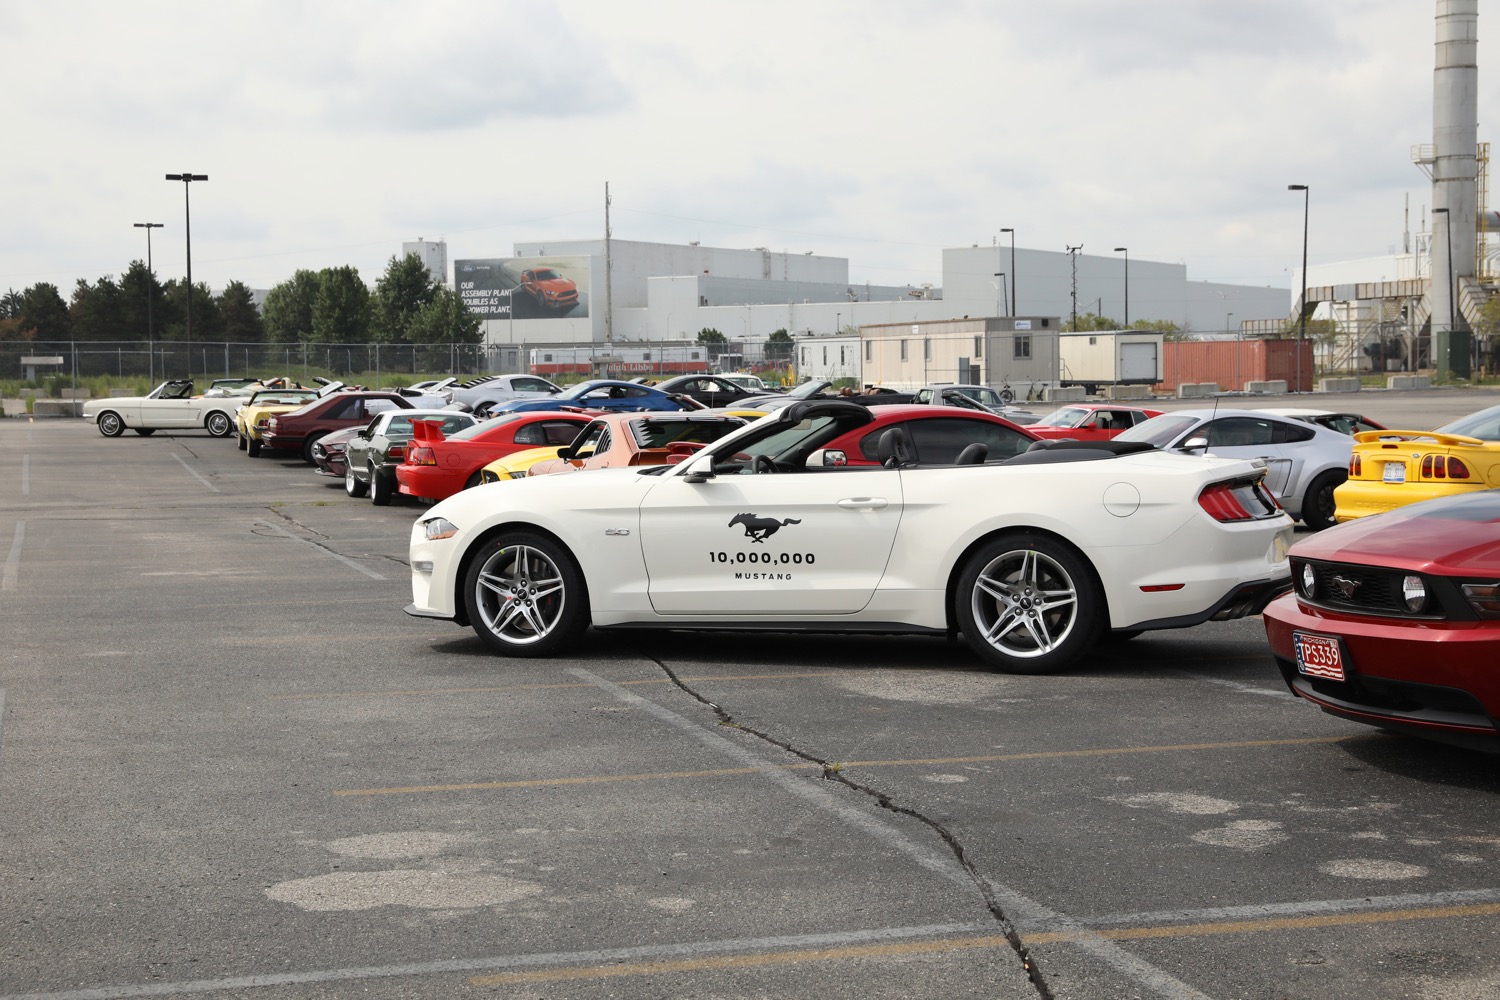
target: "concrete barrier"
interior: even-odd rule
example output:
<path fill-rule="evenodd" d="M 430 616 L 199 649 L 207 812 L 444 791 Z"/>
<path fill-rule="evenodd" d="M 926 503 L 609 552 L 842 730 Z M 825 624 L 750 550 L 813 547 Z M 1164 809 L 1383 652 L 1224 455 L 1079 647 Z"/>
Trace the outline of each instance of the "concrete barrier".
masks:
<path fill-rule="evenodd" d="M 1387 380 L 1387 388 L 1407 390 L 1418 389 L 1431 389 L 1431 379 L 1430 375 L 1412 374 L 1403 375 L 1388 375 Z"/>
<path fill-rule="evenodd" d="M 37 399 L 33 406 L 33 416 L 40 418 L 45 417 L 81 417 L 83 402 L 79 400 L 65 400 Z"/>
<path fill-rule="evenodd" d="M 1048 387 L 1043 391 L 1044 402 L 1077 402 L 1087 399 L 1085 387 L 1081 386 Z"/>
<path fill-rule="evenodd" d="M 92 398 L 91 390 L 86 388 L 78 389 L 65 388 L 59 390 L 59 397 L 64 400 L 86 400 Z"/>
<path fill-rule="evenodd" d="M 1181 399 L 1192 398 L 1201 398 L 1211 396 L 1220 392 L 1218 383 L 1208 382 L 1202 383 L 1181 383 L 1178 387 L 1177 398 Z"/>
<path fill-rule="evenodd" d="M 1358 391 L 1361 387 L 1361 380 L 1357 377 L 1339 377 L 1335 378 L 1323 378 L 1318 381 L 1318 390 L 1324 392 L 1349 392 Z"/>
<path fill-rule="evenodd" d="M 1103 397 L 1110 400 L 1132 400 L 1147 399 L 1151 397 L 1151 385 L 1112 385 L 1104 387 Z"/>
<path fill-rule="evenodd" d="M 1244 383 L 1244 391 L 1248 393 L 1281 394 L 1287 394 L 1288 384 L 1286 380 L 1267 380 L 1265 381 L 1248 381 Z"/>

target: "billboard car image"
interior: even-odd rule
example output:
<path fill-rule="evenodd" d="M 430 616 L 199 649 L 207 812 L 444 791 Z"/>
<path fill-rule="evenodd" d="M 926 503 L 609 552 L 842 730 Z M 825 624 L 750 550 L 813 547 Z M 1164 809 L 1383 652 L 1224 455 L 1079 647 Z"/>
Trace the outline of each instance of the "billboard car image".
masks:
<path fill-rule="evenodd" d="M 461 299 L 466 306 L 486 319 L 584 318 L 588 316 L 589 258 L 584 256 L 475 259 L 455 261 L 455 274 Z"/>

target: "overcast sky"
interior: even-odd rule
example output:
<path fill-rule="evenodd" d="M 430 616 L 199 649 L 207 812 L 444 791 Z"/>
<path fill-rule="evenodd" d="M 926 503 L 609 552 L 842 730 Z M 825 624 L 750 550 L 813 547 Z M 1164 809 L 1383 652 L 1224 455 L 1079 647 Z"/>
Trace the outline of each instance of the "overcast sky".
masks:
<path fill-rule="evenodd" d="M 1430 202 L 1430 185 L 1410 160 L 1411 145 L 1431 142 L 1434 0 L 932 0 L 693 0 L 226 2 L 0 0 L 0 80 L 6 153 L 0 157 L 0 290 L 52 281 L 68 296 L 76 279 L 120 274 L 147 251 L 142 221 L 166 224 L 151 235 L 155 269 L 164 279 L 184 273 L 184 184 L 165 181 L 166 172 L 208 174 L 191 188 L 193 278 L 218 288 L 231 279 L 266 289 L 300 269 L 353 264 L 372 285 L 404 240 L 447 239 L 450 259 L 509 256 L 514 242 L 602 238 L 605 182 L 610 183 L 615 238 L 846 256 L 853 282 L 940 282 L 942 248 L 999 242 L 1048 250 L 1130 248 L 1130 258 L 1186 263 L 1189 279 L 1288 287 L 1302 251 L 1303 199 L 1286 185 L 1310 184 L 1312 264 L 1399 251 L 1408 199 L 1414 232 Z M 1479 57 L 1500 49 L 1500 23 L 1481 5 Z M 1495 79 L 1480 66 L 1480 142 Z"/>

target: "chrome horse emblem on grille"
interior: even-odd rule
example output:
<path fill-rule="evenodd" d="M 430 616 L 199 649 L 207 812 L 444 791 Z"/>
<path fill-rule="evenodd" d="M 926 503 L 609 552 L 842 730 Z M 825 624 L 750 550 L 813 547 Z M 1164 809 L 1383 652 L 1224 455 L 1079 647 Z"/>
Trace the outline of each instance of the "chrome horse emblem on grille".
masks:
<path fill-rule="evenodd" d="M 1330 583 L 1335 593 L 1344 600 L 1352 599 L 1362 584 L 1362 581 L 1338 574 L 1334 574 L 1330 579 Z"/>

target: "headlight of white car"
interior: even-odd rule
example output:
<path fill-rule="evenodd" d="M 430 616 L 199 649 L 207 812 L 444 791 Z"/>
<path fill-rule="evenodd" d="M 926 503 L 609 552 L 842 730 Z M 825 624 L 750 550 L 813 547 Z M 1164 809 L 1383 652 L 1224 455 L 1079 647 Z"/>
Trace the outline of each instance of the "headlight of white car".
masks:
<path fill-rule="evenodd" d="M 459 530 L 457 526 L 445 518 L 437 517 L 422 522 L 425 538 L 430 541 L 447 539 L 453 537 Z"/>

